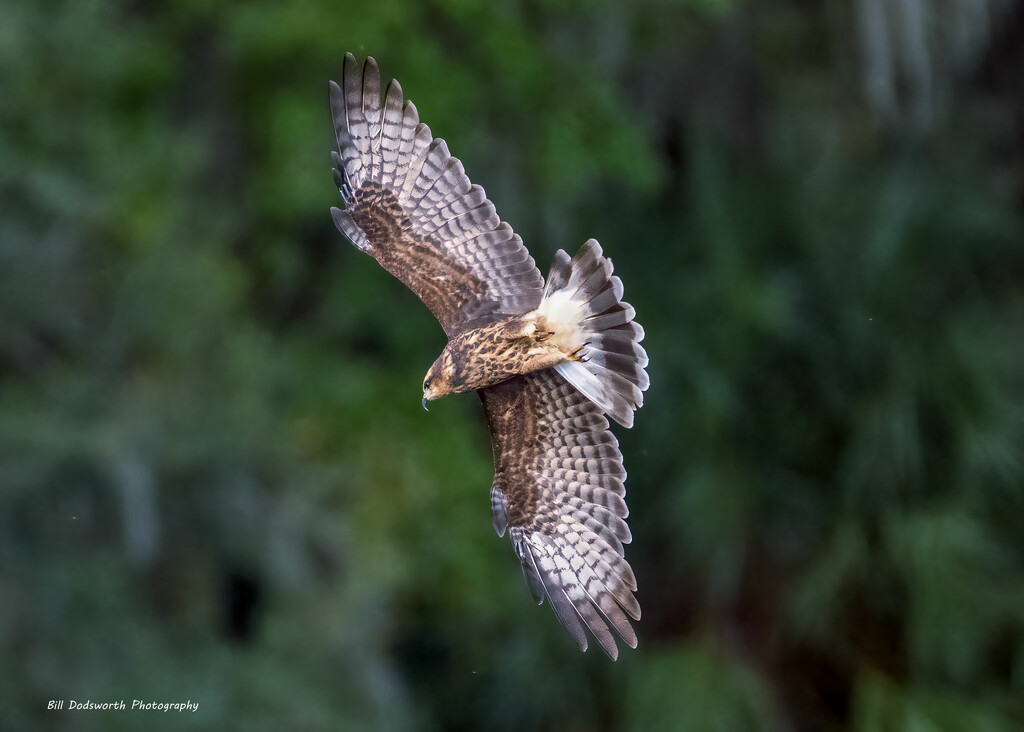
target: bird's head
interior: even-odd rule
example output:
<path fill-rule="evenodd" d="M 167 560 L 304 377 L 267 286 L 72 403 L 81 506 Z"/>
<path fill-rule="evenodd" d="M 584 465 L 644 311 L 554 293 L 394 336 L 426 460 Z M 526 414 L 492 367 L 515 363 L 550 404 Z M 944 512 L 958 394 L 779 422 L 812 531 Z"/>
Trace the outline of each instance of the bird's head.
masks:
<path fill-rule="evenodd" d="M 423 382 L 423 405 L 426 410 L 426 402 L 460 391 L 453 384 L 455 369 L 454 359 L 447 346 L 427 372 Z"/>

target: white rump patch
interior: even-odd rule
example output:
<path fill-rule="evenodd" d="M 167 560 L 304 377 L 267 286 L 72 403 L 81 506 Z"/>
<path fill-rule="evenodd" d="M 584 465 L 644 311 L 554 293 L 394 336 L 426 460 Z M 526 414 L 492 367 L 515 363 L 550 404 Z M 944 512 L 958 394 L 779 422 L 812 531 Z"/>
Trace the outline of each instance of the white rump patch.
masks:
<path fill-rule="evenodd" d="M 552 343 L 565 353 L 570 354 L 583 344 L 585 335 L 581 322 L 586 314 L 586 304 L 576 299 L 566 290 L 560 290 L 550 294 L 542 300 L 537 312 L 544 319 L 549 330 L 553 331 Z"/>

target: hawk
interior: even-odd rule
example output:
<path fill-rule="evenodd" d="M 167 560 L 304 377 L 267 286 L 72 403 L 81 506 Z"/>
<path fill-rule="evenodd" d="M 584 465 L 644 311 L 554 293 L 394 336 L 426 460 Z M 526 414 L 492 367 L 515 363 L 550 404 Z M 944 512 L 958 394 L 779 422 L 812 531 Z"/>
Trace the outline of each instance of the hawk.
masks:
<path fill-rule="evenodd" d="M 342 85 L 330 82 L 330 102 L 337 144 L 333 174 L 346 208 L 331 208 L 334 225 L 360 250 L 368 254 L 418 296 L 438 320 L 449 340 L 423 381 L 423 403 L 450 394 L 477 390 L 491 434 L 495 471 L 491 492 L 493 527 L 500 537 L 507 530 L 531 592 L 538 605 L 546 598 L 560 622 L 585 652 L 589 633 L 614 661 L 619 653 L 612 629 L 632 648 L 638 641 L 629 619 L 640 620 L 635 578 L 622 549 L 632 539 L 626 519 L 623 460 L 605 414 L 628 428 L 649 384 L 642 328 L 634 320 L 634 309 L 622 300 L 623 286 L 596 240 L 588 240 L 573 258 L 559 249 L 546 283 L 520 237 L 500 218 L 481 187 L 470 183 L 462 164 L 419 118 L 415 104 L 403 101 L 401 85 L 392 79 L 382 97 L 379 70 L 372 57 L 360 67 L 352 53 L 345 56 Z"/>

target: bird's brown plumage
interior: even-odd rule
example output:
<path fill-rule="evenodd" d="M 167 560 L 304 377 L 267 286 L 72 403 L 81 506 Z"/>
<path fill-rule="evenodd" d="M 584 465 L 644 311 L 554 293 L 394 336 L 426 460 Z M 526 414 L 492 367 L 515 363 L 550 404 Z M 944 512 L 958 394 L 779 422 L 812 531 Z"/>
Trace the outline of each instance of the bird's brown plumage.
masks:
<path fill-rule="evenodd" d="M 361 73 L 353 56 L 347 54 L 343 71 L 344 89 L 331 81 L 330 97 L 340 155 L 335 160 L 336 180 L 346 200 L 346 210 L 331 209 L 337 227 L 409 288 L 428 306 L 449 336 L 464 324 L 499 313 L 522 313 L 535 308 L 542 298 L 543 278 L 518 235 L 500 219 L 480 186 L 472 185 L 460 161 L 450 155 L 445 141 L 433 138 L 429 128 L 418 120 L 417 110 L 411 101 L 403 105 L 401 88 L 397 81 L 390 82 L 381 108 L 379 71 L 374 60 L 368 57 Z"/>
<path fill-rule="evenodd" d="M 450 342 L 424 381 L 424 397 L 435 369 L 447 380 L 437 395 L 478 387 L 491 433 L 495 464 L 492 503 L 494 525 L 500 536 L 507 528 L 528 583 L 538 603 L 547 598 L 561 623 L 586 651 L 588 631 L 612 658 L 618 657 L 612 629 L 634 648 L 637 640 L 628 618 L 639 619 L 635 578 L 622 552 L 631 537 L 626 522 L 622 457 L 603 411 L 629 426 L 647 383 L 641 328 L 633 321 L 633 309 L 621 301 L 622 285 L 592 239 L 573 260 L 560 250 L 548 288 L 520 238 L 498 216 L 481 188 L 470 183 L 462 165 L 419 119 L 413 103 L 403 103 L 401 86 L 392 80 L 381 99 L 380 75 L 372 57 L 361 68 L 350 53 L 345 58 L 342 87 L 331 81 L 330 98 L 337 142 L 334 177 L 347 207 L 331 211 L 339 230 L 418 295 L 439 320 Z M 558 333 L 544 331 L 547 322 L 562 324 Z"/>
<path fill-rule="evenodd" d="M 613 659 L 618 653 L 609 625 L 633 648 L 637 640 L 628 618 L 639 619 L 641 611 L 633 593 L 637 588 L 634 574 L 624 558 L 623 545 L 632 539 L 625 519 L 628 513 L 624 500 L 624 470 L 618 444 L 600 410 L 549 368 L 510 379 L 480 392 L 491 434 L 496 471 L 491 496 L 494 528 L 502 536 L 507 528 L 536 601 L 546 596 L 560 621 L 585 651 L 587 644 L 586 628 Z"/>

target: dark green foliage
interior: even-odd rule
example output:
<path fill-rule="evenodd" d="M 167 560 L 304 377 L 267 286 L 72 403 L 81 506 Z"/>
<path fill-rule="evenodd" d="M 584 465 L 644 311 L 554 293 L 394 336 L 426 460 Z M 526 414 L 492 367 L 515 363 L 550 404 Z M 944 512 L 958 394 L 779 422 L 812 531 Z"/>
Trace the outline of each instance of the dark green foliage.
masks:
<path fill-rule="evenodd" d="M 0 9 L 0 668 L 0 726 L 5 729 L 884 730 L 1015 730 L 1024 726 L 1024 183 L 1021 3 L 991 3 L 991 32 L 935 15 L 929 83 L 899 54 L 892 89 L 861 86 L 865 52 L 849 29 L 868 3 L 765 2 L 752 9 L 710 0 L 369 3 L 7 2 Z M 582 657 L 546 608 L 533 608 L 507 541 L 494 539 L 489 513 L 490 448 L 476 399 L 466 395 L 420 410 L 420 379 L 443 345 L 442 331 L 414 297 L 332 229 L 327 87 L 345 51 L 374 55 L 525 240 L 545 273 L 554 251 L 600 239 L 647 331 L 652 386 L 634 431 L 621 431 L 634 542 L 627 552 L 640 582 L 640 647 L 613 664 L 594 651 Z M 198 701 L 199 712 L 46 712 L 48 699 Z"/>

